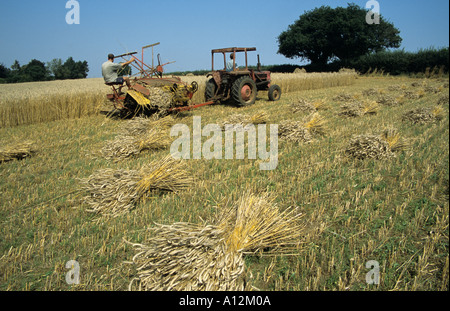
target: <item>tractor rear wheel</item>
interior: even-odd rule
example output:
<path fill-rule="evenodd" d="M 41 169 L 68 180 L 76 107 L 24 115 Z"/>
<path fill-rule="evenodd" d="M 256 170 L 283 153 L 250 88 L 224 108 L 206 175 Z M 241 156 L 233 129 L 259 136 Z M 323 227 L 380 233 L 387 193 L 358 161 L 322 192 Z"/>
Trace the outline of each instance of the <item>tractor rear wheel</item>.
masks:
<path fill-rule="evenodd" d="M 274 84 L 269 87 L 268 96 L 270 101 L 278 101 L 281 97 L 281 88 L 277 85 Z"/>
<path fill-rule="evenodd" d="M 215 95 L 216 90 L 217 86 L 213 78 L 212 78 L 208 80 L 205 87 L 205 97 L 206 101 L 208 101 L 214 97 Z"/>
<path fill-rule="evenodd" d="M 240 106 L 245 106 L 254 104 L 256 100 L 257 90 L 256 84 L 251 78 L 247 77 L 241 77 L 234 82 L 232 86 L 232 97 L 235 103 Z"/>

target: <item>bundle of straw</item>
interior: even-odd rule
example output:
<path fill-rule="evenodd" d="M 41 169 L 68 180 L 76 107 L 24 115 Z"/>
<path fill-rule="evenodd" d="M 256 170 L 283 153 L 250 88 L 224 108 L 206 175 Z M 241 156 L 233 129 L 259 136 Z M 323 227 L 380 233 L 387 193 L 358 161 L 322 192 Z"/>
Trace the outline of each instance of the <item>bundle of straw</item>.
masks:
<path fill-rule="evenodd" d="M 397 99 L 390 95 L 382 95 L 377 98 L 376 102 L 383 105 L 388 106 L 396 106 L 403 103 L 402 101 L 398 101 Z"/>
<path fill-rule="evenodd" d="M 410 147 L 410 143 L 405 139 L 401 135 L 395 128 L 388 128 L 383 131 L 381 135 L 377 136 L 371 135 L 360 135 L 353 137 L 345 151 L 346 155 L 354 158 L 361 159 L 371 158 L 376 159 L 381 159 L 393 157 L 395 156 L 395 152 L 399 152 L 407 149 Z"/>
<path fill-rule="evenodd" d="M 268 122 L 268 115 L 263 111 L 250 116 L 241 114 L 236 114 L 232 115 L 224 121 L 223 121 L 221 126 L 223 130 L 227 124 L 236 125 L 240 125 L 245 126 L 249 124 L 264 124 Z"/>
<path fill-rule="evenodd" d="M 313 113 L 304 120 L 304 127 L 313 135 L 325 135 L 327 128 L 326 126 L 327 122 L 322 116 L 317 113 Z"/>
<path fill-rule="evenodd" d="M 101 155 L 107 159 L 120 160 L 140 154 L 143 150 L 158 150 L 166 148 L 170 145 L 171 141 L 169 134 L 169 129 L 175 122 L 174 118 L 170 116 L 160 119 L 138 118 L 130 120 L 120 127 L 118 136 L 114 139 L 107 142 L 100 152 Z"/>
<path fill-rule="evenodd" d="M 313 112 L 317 111 L 317 109 L 313 104 L 309 102 L 304 99 L 300 99 L 295 103 L 291 104 L 290 106 L 293 112 L 293 113 L 300 112 Z"/>
<path fill-rule="evenodd" d="M 367 114 L 376 114 L 379 108 L 377 103 L 373 101 L 369 101 L 367 102 L 355 102 L 347 103 L 341 106 L 342 111 L 338 114 L 341 115 L 351 117 L 356 117 L 363 116 Z"/>
<path fill-rule="evenodd" d="M 125 170 L 102 169 L 89 176 L 89 178 L 81 180 L 82 189 L 89 193 L 84 199 L 84 202 L 89 205 L 88 212 L 101 214 L 107 217 L 117 217 L 134 208 L 139 198 L 139 197 L 136 187 L 137 182 L 142 178 L 138 171 L 134 170 L 129 171 Z"/>
<path fill-rule="evenodd" d="M 362 111 L 363 104 L 360 102 L 351 102 L 341 105 L 340 108 L 342 109 L 339 115 L 351 117 L 358 117 L 363 115 L 363 109 Z"/>
<path fill-rule="evenodd" d="M 370 89 L 363 90 L 362 93 L 363 95 L 368 96 L 372 96 L 377 95 L 380 93 L 374 88 L 368 88 Z"/>
<path fill-rule="evenodd" d="M 378 103 L 374 101 L 367 101 L 369 102 L 365 102 L 362 108 L 362 111 L 363 115 L 370 114 L 370 115 L 377 114 L 377 113 L 379 109 Z"/>
<path fill-rule="evenodd" d="M 217 226 L 203 226 L 186 223 L 176 223 L 170 226 L 157 224 L 151 229 L 152 237 L 144 244 L 132 244 L 137 253 L 131 260 L 136 265 L 138 277 L 131 280 L 129 290 L 167 291 L 171 290 L 182 291 L 216 291 L 245 290 L 245 284 L 242 275 L 245 267 L 242 255 L 238 253 L 228 253 L 223 249 L 222 232 Z M 134 288 L 136 282 L 137 288 Z"/>
<path fill-rule="evenodd" d="M 174 160 L 170 155 L 161 161 L 156 160 L 139 170 L 123 170 L 103 169 L 96 172 L 87 178 L 81 180 L 82 188 L 87 194 L 84 198 L 84 202 L 90 206 L 86 211 L 100 214 L 107 217 L 117 217 L 134 208 L 136 204 L 147 197 L 150 193 L 171 191 L 176 192 L 184 189 L 192 183 L 193 179 L 183 168 L 184 163 L 180 161 Z"/>
<path fill-rule="evenodd" d="M 434 108 L 426 107 L 428 108 L 419 108 L 411 110 L 405 113 L 402 117 L 402 121 L 409 121 L 415 124 L 421 124 L 430 123 L 442 120 L 444 113 L 442 106 L 438 106 Z"/>
<path fill-rule="evenodd" d="M 170 138 L 166 133 L 156 129 L 151 129 L 145 133 L 142 137 L 132 136 L 127 136 L 119 135 L 114 139 L 107 142 L 100 152 L 103 157 L 107 159 L 120 160 L 140 154 L 143 150 L 158 150 L 163 149 L 169 146 L 171 142 Z"/>
<path fill-rule="evenodd" d="M 403 92 L 403 96 L 407 98 L 408 99 L 418 99 L 420 98 L 420 94 L 414 92 L 412 91 L 406 90 Z"/>
<path fill-rule="evenodd" d="M 394 156 L 394 154 L 391 150 L 388 141 L 384 140 L 379 136 L 371 135 L 359 135 L 352 138 L 350 142 L 345 151 L 346 155 L 352 158 L 360 159 L 360 160 L 369 158 L 372 159 L 384 159 L 389 158 Z"/>
<path fill-rule="evenodd" d="M 36 151 L 33 145 L 35 143 L 31 142 L 24 142 L 16 144 L 12 145 L 8 145 L 3 147 L 0 147 L 0 163 L 10 161 L 14 159 L 23 159 L 27 157 L 29 157 L 35 153 Z"/>
<path fill-rule="evenodd" d="M 408 149 L 410 145 L 408 141 L 406 141 L 396 129 L 392 128 L 387 128 L 389 129 L 384 130 L 382 134 L 381 133 L 381 138 L 387 142 L 391 151 L 393 152 L 397 152 L 402 151 Z"/>
<path fill-rule="evenodd" d="M 149 89 L 149 94 L 148 99 L 150 100 L 150 104 L 148 104 L 152 107 L 167 108 L 169 108 L 172 106 L 172 95 L 170 91 L 163 89 L 165 88 L 159 87 L 147 86 L 148 91 Z"/>
<path fill-rule="evenodd" d="M 268 116 L 265 111 L 261 111 L 249 117 L 248 122 L 250 124 L 256 124 L 254 125 L 260 124 L 264 124 L 268 122 Z"/>
<path fill-rule="evenodd" d="M 265 252 L 269 255 L 285 255 L 293 252 L 297 253 L 302 232 L 302 227 L 299 222 L 301 215 L 294 209 L 290 208 L 281 213 L 271 199 L 266 194 L 259 197 L 247 192 L 243 197 L 234 204 L 220 211 L 215 224 L 204 226 L 186 223 L 176 223 L 172 225 L 162 225 L 158 224 L 150 230 L 152 234 L 145 244 L 132 244 L 137 253 L 131 261 L 137 266 L 137 277 L 130 282 L 129 288 L 141 290 L 243 290 L 250 289 L 249 283 L 244 274 L 245 269 L 243 256 L 246 255 Z"/>
<path fill-rule="evenodd" d="M 313 138 L 310 132 L 304 125 L 303 121 L 282 121 L 279 125 L 278 130 L 278 134 L 280 139 L 284 139 L 290 141 L 299 143 L 300 142 L 310 142 Z"/>
<path fill-rule="evenodd" d="M 355 96 L 347 93 L 343 93 L 339 94 L 334 97 L 333 98 L 334 101 L 345 102 L 351 102 L 356 100 Z"/>
<path fill-rule="evenodd" d="M 154 190 L 175 192 L 183 190 L 190 186 L 192 184 L 193 180 L 192 176 L 185 171 L 185 162 L 173 159 L 171 154 L 160 161 L 155 161 L 143 167 L 140 172 L 142 177 L 137 184 L 137 189 L 140 195 L 142 196 L 149 192 Z"/>
<path fill-rule="evenodd" d="M 282 212 L 278 208 L 274 202 L 274 198 L 270 198 L 267 194 L 257 196 L 247 191 L 233 206 L 224 209 L 219 213 L 217 225 L 223 231 L 227 252 L 238 252 L 244 254 L 267 253 L 265 254 L 279 255 L 294 252 L 298 249 L 302 230 L 299 220 L 303 215 L 294 208 L 289 208 Z"/>

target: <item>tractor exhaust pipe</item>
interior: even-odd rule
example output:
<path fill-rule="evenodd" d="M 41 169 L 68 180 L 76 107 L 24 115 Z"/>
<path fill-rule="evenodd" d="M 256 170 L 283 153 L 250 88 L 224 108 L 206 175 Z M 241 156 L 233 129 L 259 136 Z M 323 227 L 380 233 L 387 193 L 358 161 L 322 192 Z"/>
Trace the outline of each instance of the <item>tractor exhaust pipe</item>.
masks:
<path fill-rule="evenodd" d="M 257 66 L 257 70 L 260 71 L 261 71 L 261 69 L 260 56 L 258 53 L 257 58 L 258 59 Z"/>

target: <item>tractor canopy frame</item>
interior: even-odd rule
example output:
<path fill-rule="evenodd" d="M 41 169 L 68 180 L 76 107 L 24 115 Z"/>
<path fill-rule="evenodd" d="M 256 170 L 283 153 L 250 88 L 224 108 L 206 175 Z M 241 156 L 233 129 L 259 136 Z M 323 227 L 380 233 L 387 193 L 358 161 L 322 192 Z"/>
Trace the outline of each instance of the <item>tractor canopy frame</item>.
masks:
<path fill-rule="evenodd" d="M 250 48 L 242 47 L 232 47 L 230 48 L 214 49 L 211 51 L 212 57 L 212 71 L 214 71 L 214 54 L 222 53 L 223 54 L 224 62 L 224 69 L 222 70 L 226 70 L 227 59 L 226 58 L 227 53 L 232 53 L 233 55 L 233 71 L 237 70 L 236 69 L 236 52 L 244 52 L 245 54 L 245 70 L 248 70 L 248 59 L 247 52 L 254 51 L 256 51 L 256 47 L 248 47 Z"/>

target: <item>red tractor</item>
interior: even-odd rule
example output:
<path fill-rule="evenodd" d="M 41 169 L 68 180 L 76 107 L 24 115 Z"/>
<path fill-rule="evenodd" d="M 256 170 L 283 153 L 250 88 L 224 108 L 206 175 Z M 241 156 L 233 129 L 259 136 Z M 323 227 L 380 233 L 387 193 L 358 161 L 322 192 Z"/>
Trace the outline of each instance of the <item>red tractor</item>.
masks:
<path fill-rule="evenodd" d="M 281 88 L 275 84 L 271 84 L 271 76 L 270 71 L 261 71 L 259 57 L 258 58 L 257 70 L 248 69 L 248 61 L 247 52 L 256 51 L 256 47 L 245 48 L 231 47 L 233 48 L 216 49 L 212 50 L 212 71 L 207 74 L 207 77 L 211 77 L 206 84 L 205 93 L 206 101 L 213 101 L 218 103 L 231 102 L 239 106 L 245 106 L 253 104 L 256 99 L 258 91 L 268 91 L 269 100 L 276 101 L 280 99 L 281 95 Z M 214 57 L 216 53 L 223 54 L 224 66 L 223 70 L 214 70 Z M 245 52 L 245 67 L 236 68 L 236 52 Z M 227 55 L 231 55 L 230 59 L 227 67 Z"/>

